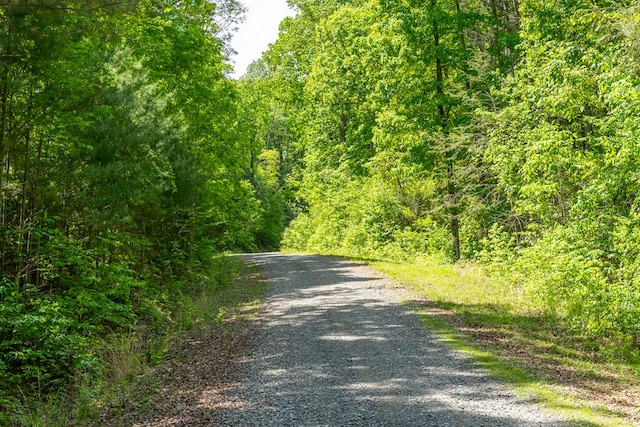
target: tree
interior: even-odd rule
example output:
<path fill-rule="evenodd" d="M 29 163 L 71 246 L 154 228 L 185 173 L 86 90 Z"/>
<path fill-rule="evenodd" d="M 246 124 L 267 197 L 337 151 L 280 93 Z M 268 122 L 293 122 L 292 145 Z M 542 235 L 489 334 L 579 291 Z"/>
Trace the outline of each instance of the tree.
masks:
<path fill-rule="evenodd" d="M 523 25 L 523 59 L 501 94 L 505 108 L 494 114 L 487 158 L 496 174 L 500 193 L 511 207 L 509 220 L 501 225 L 517 237 L 519 259 L 515 269 L 550 311 L 567 318 L 572 327 L 592 336 L 618 335 L 637 342 L 638 330 L 631 320 L 638 318 L 637 302 L 639 298 L 635 269 L 636 251 L 628 251 L 630 242 L 627 237 L 635 225 L 636 184 L 629 180 L 636 166 L 635 155 L 626 155 L 636 151 L 635 139 L 628 137 L 637 130 L 630 120 L 638 111 L 635 100 L 638 84 L 637 75 L 624 57 L 635 40 L 634 33 L 624 29 L 635 12 L 631 4 L 614 4 L 604 1 L 572 1 L 554 2 L 522 1 Z"/>
<path fill-rule="evenodd" d="M 18 383 L 27 396 L 30 390 L 51 391 L 65 387 L 69 378 L 82 368 L 97 365 L 89 344 L 110 334 L 133 330 L 134 325 L 160 323 L 172 295 L 210 263 L 213 250 L 255 248 L 261 208 L 251 184 L 243 175 L 243 154 L 236 127 L 238 95 L 233 83 L 224 77 L 224 22 L 234 24 L 238 3 L 232 0 L 217 5 L 209 1 L 173 2 L 146 0 L 116 3 L 99 0 L 88 1 L 6 1 L 0 8 L 0 139 L 0 403 L 16 400 Z"/>

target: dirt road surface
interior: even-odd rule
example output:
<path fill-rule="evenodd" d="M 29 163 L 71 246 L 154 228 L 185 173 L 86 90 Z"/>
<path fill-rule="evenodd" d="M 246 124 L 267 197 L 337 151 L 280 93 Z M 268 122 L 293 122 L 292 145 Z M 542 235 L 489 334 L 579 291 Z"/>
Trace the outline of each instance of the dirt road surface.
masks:
<path fill-rule="evenodd" d="M 245 260 L 260 266 L 269 279 L 270 291 L 264 307 L 263 322 L 253 347 L 239 360 L 240 381 L 225 392 L 229 402 L 221 415 L 221 425 L 248 426 L 565 426 L 570 424 L 492 379 L 470 359 L 453 351 L 436 336 L 426 331 L 416 316 L 400 303 L 384 276 L 359 263 L 328 257 L 268 253 L 242 255 Z"/>

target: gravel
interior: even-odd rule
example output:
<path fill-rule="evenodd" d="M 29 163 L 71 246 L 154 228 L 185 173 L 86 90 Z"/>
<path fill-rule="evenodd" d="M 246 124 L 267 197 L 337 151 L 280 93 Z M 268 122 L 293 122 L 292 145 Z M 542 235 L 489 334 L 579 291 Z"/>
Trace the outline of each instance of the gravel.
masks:
<path fill-rule="evenodd" d="M 417 317 L 401 305 L 384 276 L 358 263 L 326 257 L 269 253 L 242 256 L 248 261 L 261 267 L 269 279 L 270 293 L 265 303 L 263 326 L 253 346 L 239 361 L 241 377 L 239 382 L 225 391 L 228 402 L 220 415 L 221 425 L 246 426 L 552 426 L 566 426 L 570 424 L 492 379 L 470 359 L 452 350 L 422 326 Z"/>

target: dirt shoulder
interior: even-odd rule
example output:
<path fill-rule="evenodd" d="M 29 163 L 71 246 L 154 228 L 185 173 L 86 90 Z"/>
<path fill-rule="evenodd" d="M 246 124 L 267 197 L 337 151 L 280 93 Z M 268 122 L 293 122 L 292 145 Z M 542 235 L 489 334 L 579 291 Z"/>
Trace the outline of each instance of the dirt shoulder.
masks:
<path fill-rule="evenodd" d="M 255 300 L 255 292 L 247 293 L 245 287 L 265 286 L 263 276 L 253 269 L 234 282 L 233 289 L 227 290 L 240 304 L 226 312 L 222 318 L 207 327 L 192 331 L 173 344 L 166 355 L 163 362 L 142 376 L 135 379 L 133 383 L 118 392 L 118 396 L 104 408 L 95 425 L 103 426 L 209 426 L 219 424 L 221 409 L 237 404 L 226 398 L 225 391 L 237 386 L 241 374 L 237 362 L 243 354 L 250 349 L 261 328 L 259 301 Z"/>

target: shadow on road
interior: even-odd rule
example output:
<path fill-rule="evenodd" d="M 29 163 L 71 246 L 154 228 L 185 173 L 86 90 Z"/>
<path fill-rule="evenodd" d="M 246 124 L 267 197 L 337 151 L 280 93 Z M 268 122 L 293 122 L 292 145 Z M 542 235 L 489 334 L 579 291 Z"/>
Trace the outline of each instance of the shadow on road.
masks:
<path fill-rule="evenodd" d="M 266 304 L 264 325 L 258 343 L 239 363 L 243 380 L 226 391 L 229 401 L 222 413 L 221 425 L 258 426 L 276 425 L 303 426 L 565 426 L 572 425 L 541 409 L 530 399 L 516 396 L 513 392 L 492 380 L 470 360 L 451 350 L 423 328 L 416 316 L 401 306 L 384 286 L 384 277 L 356 262 L 324 257 L 270 253 L 242 255 L 247 261 L 259 265 L 270 280 L 270 293 Z"/>

